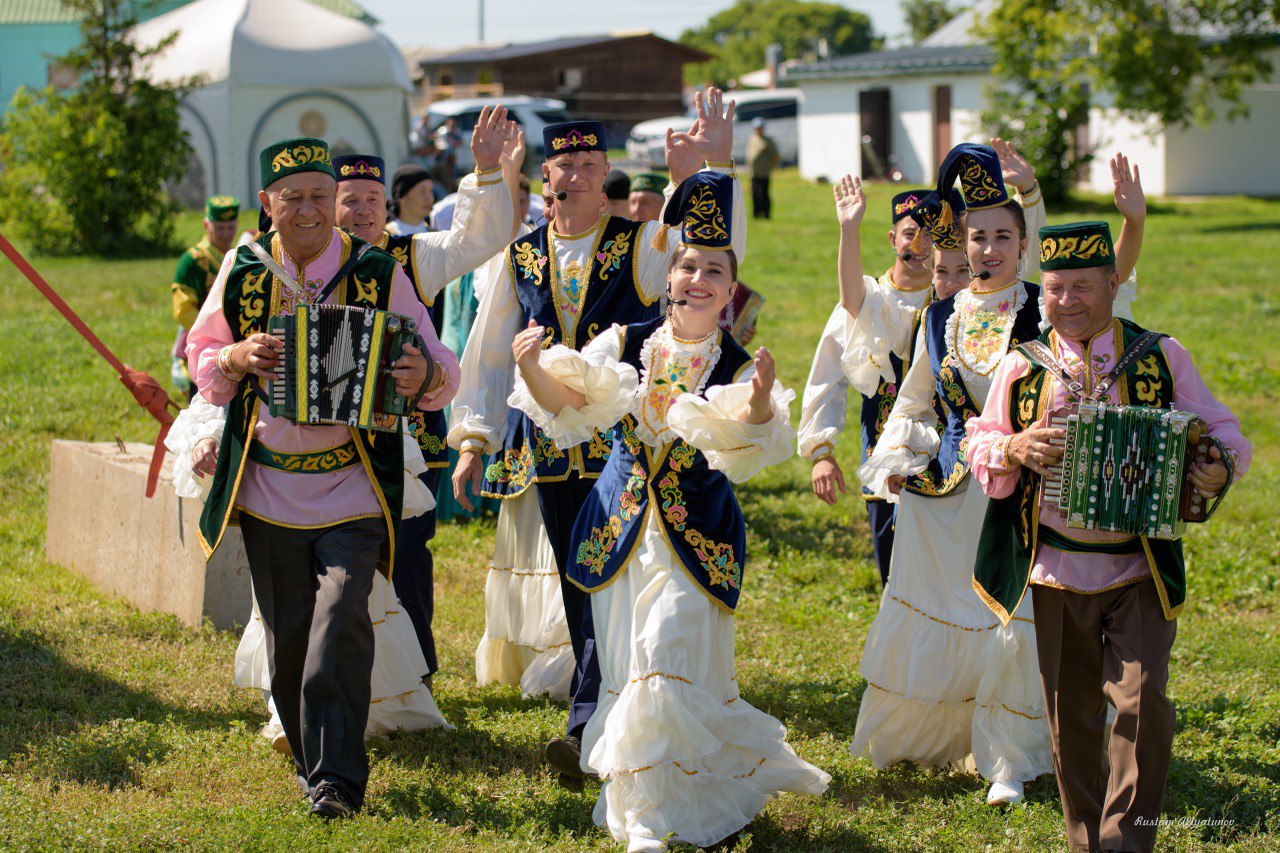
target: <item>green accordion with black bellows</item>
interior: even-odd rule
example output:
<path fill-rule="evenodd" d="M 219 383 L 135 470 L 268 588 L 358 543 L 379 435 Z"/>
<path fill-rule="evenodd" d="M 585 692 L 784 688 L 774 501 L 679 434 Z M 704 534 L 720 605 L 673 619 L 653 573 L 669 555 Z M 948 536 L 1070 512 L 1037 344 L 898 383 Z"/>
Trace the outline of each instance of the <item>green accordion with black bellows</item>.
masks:
<path fill-rule="evenodd" d="M 1204 428 L 1204 422 L 1192 413 L 1180 410 L 1090 402 L 1083 402 L 1051 412 L 1048 425 L 1065 430 L 1062 459 L 1041 482 L 1041 508 L 1064 514 L 1068 528 L 1122 532 L 1160 539 L 1177 539 L 1184 533 L 1187 522 L 1203 522 L 1208 517 L 1208 502 L 1195 491 L 1187 476 L 1196 462 L 1208 462 L 1211 443 Z"/>
<path fill-rule="evenodd" d="M 387 432 L 399 431 L 399 418 L 412 411 L 413 399 L 397 394 L 391 369 L 404 352 L 405 344 L 415 344 L 428 359 L 428 376 L 433 368 L 414 320 L 388 311 L 344 305 L 311 304 L 299 306 L 293 314 L 273 317 L 267 331 L 284 342 L 284 353 L 262 395 L 272 415 L 303 424 L 336 424 Z"/>

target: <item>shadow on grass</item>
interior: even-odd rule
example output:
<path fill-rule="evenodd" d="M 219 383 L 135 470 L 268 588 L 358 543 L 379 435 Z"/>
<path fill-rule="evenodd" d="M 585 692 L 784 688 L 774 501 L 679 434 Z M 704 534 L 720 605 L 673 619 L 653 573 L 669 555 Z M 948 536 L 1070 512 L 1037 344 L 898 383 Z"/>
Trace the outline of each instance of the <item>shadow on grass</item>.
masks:
<path fill-rule="evenodd" d="M 836 678 L 794 681 L 770 678 L 757 678 L 742 686 L 741 695 L 751 705 L 780 720 L 790 731 L 812 737 L 827 735 L 846 743 L 852 740 L 862 695 L 867 686 L 854 672 L 847 678 Z"/>
<path fill-rule="evenodd" d="M 834 508 L 828 507 L 811 494 L 797 489 L 794 483 L 782 482 L 763 487 L 754 487 L 739 496 L 748 529 L 748 548 L 768 553 L 777 553 L 780 546 L 803 555 L 829 557 L 838 559 L 871 558 L 872 552 L 865 508 L 856 493 L 852 499 L 844 499 Z"/>
<path fill-rule="evenodd" d="M 1255 726 L 1259 711 L 1244 699 L 1220 695 L 1207 700 L 1194 702 L 1176 702 L 1176 732 L 1199 732 L 1207 737 L 1207 748 L 1193 747 L 1193 755 L 1187 758 L 1186 749 L 1177 749 L 1171 763 L 1163 808 L 1164 816 L 1170 818 L 1193 814 L 1206 821 L 1224 821 L 1223 825 L 1207 824 L 1198 828 L 1200 836 L 1205 842 L 1229 845 L 1240 841 L 1238 836 L 1274 820 L 1280 788 L 1280 767 L 1271 756 L 1275 744 L 1280 737 L 1280 726 L 1274 720 L 1262 720 Z"/>
<path fill-rule="evenodd" d="M 20 629 L 10 620 L 0 620 L 0 660 L 4 660 L 4 677 L 0 679 L 0 708 L 5 709 L 0 729 L 0 755 L 25 772 L 58 780 L 100 784 L 113 788 L 134 783 L 139 766 L 162 761 L 168 751 L 162 727 L 224 730 L 242 715 L 194 710 L 166 702 L 67 661 L 36 633 Z"/>

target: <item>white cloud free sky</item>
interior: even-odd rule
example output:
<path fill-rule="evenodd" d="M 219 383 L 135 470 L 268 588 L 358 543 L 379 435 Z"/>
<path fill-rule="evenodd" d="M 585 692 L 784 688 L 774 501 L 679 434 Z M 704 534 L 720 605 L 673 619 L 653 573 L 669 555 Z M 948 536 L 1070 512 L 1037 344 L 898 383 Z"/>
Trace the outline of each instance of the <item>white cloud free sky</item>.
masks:
<path fill-rule="evenodd" d="M 565 36 L 601 34 L 619 30 L 645 29 L 674 40 L 683 30 L 700 25 L 715 13 L 734 4 L 731 0 L 536 0 L 483 0 L 485 11 L 485 42 L 537 41 Z M 426 46 L 445 49 L 477 42 L 480 0 L 360 0 L 363 6 L 382 21 L 381 30 L 400 46 Z M 905 31 L 899 0 L 864 0 L 842 4 L 870 15 L 876 33 L 893 37 Z"/>

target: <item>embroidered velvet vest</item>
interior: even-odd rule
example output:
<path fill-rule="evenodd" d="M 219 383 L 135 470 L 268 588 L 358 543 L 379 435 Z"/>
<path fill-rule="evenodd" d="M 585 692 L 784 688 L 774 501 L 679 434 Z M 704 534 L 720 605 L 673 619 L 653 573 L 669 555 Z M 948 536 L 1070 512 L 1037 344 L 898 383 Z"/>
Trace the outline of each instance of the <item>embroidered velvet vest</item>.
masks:
<path fill-rule="evenodd" d="M 228 413 L 211 488 L 200 519 L 200 539 L 207 556 L 216 549 L 233 514 L 235 498 L 242 479 L 261 403 L 247 379 L 242 380 L 228 407 Z M 236 342 L 254 333 L 266 331 L 269 319 L 279 310 L 283 286 L 245 245 L 238 249 L 224 289 L 223 310 Z M 390 576 L 403 495 L 403 445 L 399 435 L 351 428 L 351 433 L 386 518 L 389 534 L 380 567 Z M 386 310 L 390 299 L 395 265 L 393 259 L 383 252 L 368 251 L 331 296 L 329 301 Z M 363 242 L 338 231 L 343 244 L 342 264 Z M 258 244 L 270 252 L 275 232 L 258 237 Z"/>
<path fill-rule="evenodd" d="M 953 296 L 927 307 L 923 317 L 927 354 L 935 380 L 935 406 L 942 405 L 945 417 L 938 453 L 925 471 L 908 479 L 905 488 L 913 493 L 930 497 L 948 495 L 963 483 L 969 472 L 966 454 L 965 422 L 981 413 L 982 404 L 967 388 L 954 354 L 949 351 L 946 340 L 947 323 L 956 309 L 956 300 Z M 1021 285 L 1025 290 L 1025 301 L 1013 319 L 1013 327 L 1009 341 L 1009 349 L 1039 336 L 1040 313 L 1038 308 L 1039 286 L 1023 281 Z"/>
<path fill-rule="evenodd" d="M 641 224 L 618 217 L 609 217 L 598 230 L 588 266 L 578 277 L 569 279 L 559 267 L 547 225 L 513 242 L 508 250 L 508 264 L 523 314 L 523 327 L 531 318 L 548 331 L 542 347 L 560 343 L 578 350 L 611 325 L 642 322 L 658 316 L 658 301 L 646 301 L 639 286 L 635 261 Z M 503 498 L 521 494 L 531 483 L 563 481 L 576 469 L 585 477 L 598 477 L 609 454 L 610 442 L 606 433 L 598 433 L 591 441 L 562 452 L 524 413 L 512 408 L 508 413 L 504 446 L 493 458 L 485 473 L 484 496 Z"/>
<path fill-rule="evenodd" d="M 990 501 L 981 533 L 975 566 L 974 586 L 991 609 L 1006 623 L 1025 593 L 1035 561 L 1039 512 L 1038 495 L 1040 476 L 1023 467 L 1016 490 L 1007 498 Z M 1165 356 L 1158 344 L 1133 364 L 1116 384 L 1121 404 L 1171 408 L 1174 397 L 1174 381 Z M 1178 616 L 1186 599 L 1185 565 L 1181 540 L 1160 540 L 1139 536 L 1167 620 Z M 1010 392 L 1010 416 L 1016 432 L 1024 430 L 1043 416 L 1051 396 L 1044 393 L 1048 372 L 1033 362 L 1027 375 L 1015 381 Z M 1117 348 L 1117 356 L 1145 331 L 1132 321 L 1116 319 L 1122 330 L 1122 343 Z M 1050 332 L 1045 332 L 1039 339 L 1050 347 Z"/>
<path fill-rule="evenodd" d="M 890 352 L 889 359 L 894 378 L 891 383 L 882 379 L 876 391 L 870 396 L 863 396 L 859 417 L 861 430 L 861 462 L 865 463 L 871 456 L 888 420 L 907 370 L 916 355 L 914 350 L 921 314 L 917 314 L 910 333 L 911 350 L 906 361 L 898 357 L 896 353 Z M 945 423 L 946 413 L 940 401 L 935 394 L 933 405 L 938 418 L 940 434 Z M 861 490 L 864 500 L 883 501 L 864 485 Z M 925 308 L 935 300 L 932 293 Z"/>
<path fill-rule="evenodd" d="M 721 472 L 711 469 L 703 453 L 679 438 L 660 448 L 645 445 L 636 434 L 634 416 L 629 414 L 614 428 L 612 453 L 574 527 L 570 549 L 571 561 L 567 574 L 573 583 L 588 592 L 606 587 L 626 569 L 651 512 L 656 514 L 665 536 L 687 574 L 720 607 L 732 613 L 740 595 L 745 558 L 745 523 L 729 479 Z M 732 384 L 753 359 L 729 335 L 717 330 L 721 354 L 704 387 Z M 661 327 L 662 317 L 648 322 L 627 327 L 620 361 L 642 371 L 641 354 L 645 341 Z"/>
<path fill-rule="evenodd" d="M 448 466 L 448 449 L 445 441 L 447 433 L 447 418 L 444 409 L 432 411 L 416 410 L 406 418 L 408 429 L 417 440 L 428 468 L 443 468 Z M 441 335 L 444 299 L 427 299 L 423 293 L 419 283 L 412 235 L 391 235 L 385 233 L 378 247 L 392 256 L 405 272 L 420 300 L 427 308 L 437 336 Z"/>

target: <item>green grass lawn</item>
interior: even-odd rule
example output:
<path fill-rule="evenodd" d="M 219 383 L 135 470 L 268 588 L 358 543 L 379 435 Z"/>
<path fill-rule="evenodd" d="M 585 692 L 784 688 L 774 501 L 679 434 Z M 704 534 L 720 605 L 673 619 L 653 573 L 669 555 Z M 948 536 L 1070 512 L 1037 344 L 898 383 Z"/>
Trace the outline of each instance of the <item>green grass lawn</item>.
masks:
<path fill-rule="evenodd" d="M 564 707 L 543 700 L 523 701 L 515 688 L 476 688 L 473 652 L 483 630 L 483 585 L 493 537 L 492 522 L 442 526 L 437 542 L 437 703 L 458 731 L 414 733 L 373 741 L 367 811 L 352 821 L 325 826 L 308 818 L 287 761 L 256 734 L 266 714 L 260 693 L 230 684 L 237 633 L 187 629 L 170 616 L 140 613 L 44 558 L 48 456 L 52 439 L 153 441 L 156 430 L 107 368 L 9 264 L 0 265 L 0 418 L 4 436 L 0 462 L 0 840 L 3 848 L 286 848 L 478 850 L 619 849 L 591 820 L 594 794 L 561 791 L 540 759 L 542 745 L 563 727 Z M 1174 825 L 1161 831 L 1159 849 L 1261 849 L 1280 845 L 1280 585 L 1276 512 L 1280 491 L 1276 412 L 1280 385 L 1280 300 L 1273 259 L 1280 256 L 1280 203 L 1235 198 L 1153 205 L 1139 275 L 1138 321 L 1176 336 L 1189 347 L 1212 389 L 1236 411 L 1255 447 L 1253 469 L 1212 522 L 1188 534 L 1190 596 L 1174 651 L 1170 691 L 1179 715 L 1164 817 L 1226 821 L 1221 825 Z M 832 509 L 811 496 L 807 463 L 793 458 L 738 489 L 750 527 L 750 561 L 738 619 L 739 677 L 745 699 L 785 721 L 796 751 L 834 776 L 826 797 L 778 799 L 749 826 L 736 850 L 1062 849 L 1066 844 L 1056 786 L 1049 776 L 1029 785 L 1027 805 L 1003 813 L 984 806 L 985 783 L 973 776 L 898 766 L 881 772 L 847 752 L 864 688 L 857 664 L 879 597 L 861 500 L 851 496 Z M 741 277 L 768 298 L 756 342 L 772 348 L 784 383 L 800 391 L 821 329 L 835 299 L 836 230 L 829 188 L 805 183 L 788 170 L 775 179 L 775 220 L 750 224 L 750 250 Z M 168 306 L 174 258 L 135 262 L 36 259 L 37 266 L 124 360 L 166 381 L 173 326 Z M 888 187 L 873 186 L 864 237 L 866 270 L 887 268 Z M 1119 222 L 1107 199 L 1090 199 L 1050 214 L 1050 222 L 1101 216 Z M 847 474 L 853 476 L 857 437 L 849 431 L 838 447 Z M 198 223 L 192 215 L 182 225 L 195 239 Z"/>

